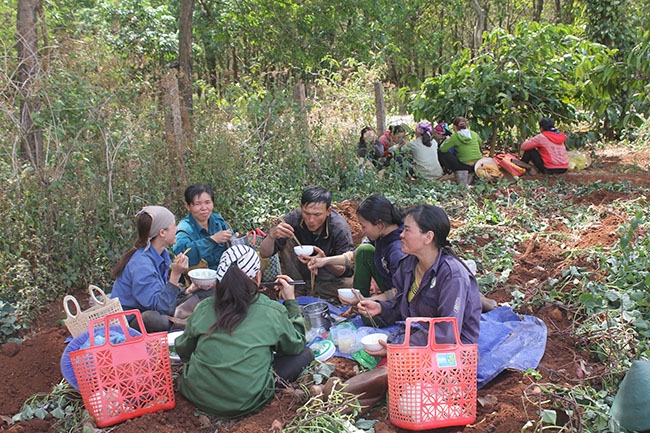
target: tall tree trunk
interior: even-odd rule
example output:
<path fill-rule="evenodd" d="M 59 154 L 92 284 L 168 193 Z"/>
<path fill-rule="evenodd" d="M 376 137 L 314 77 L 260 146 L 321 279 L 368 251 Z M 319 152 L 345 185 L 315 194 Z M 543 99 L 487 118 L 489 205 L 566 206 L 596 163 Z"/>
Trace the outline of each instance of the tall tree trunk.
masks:
<path fill-rule="evenodd" d="M 544 5 L 544 0 L 536 0 L 534 2 L 535 4 L 535 8 L 533 20 L 537 22 L 540 22 L 543 9 Z"/>
<path fill-rule="evenodd" d="M 178 176 L 174 178 L 178 182 L 173 186 L 177 189 L 177 193 L 182 197 L 184 186 L 186 183 L 186 177 L 184 169 L 184 151 L 187 147 L 187 143 L 184 139 L 182 125 L 181 100 L 176 69 L 171 68 L 167 75 L 163 76 L 162 81 L 164 92 L 163 98 L 165 110 L 166 140 L 170 152 L 166 153 L 170 158 L 171 165 Z"/>
<path fill-rule="evenodd" d="M 19 0 L 17 14 L 17 48 L 19 65 L 18 74 L 18 83 L 21 98 L 20 105 L 21 149 L 23 159 L 27 160 L 36 168 L 42 168 L 45 164 L 45 158 L 43 146 L 43 137 L 42 130 L 34 125 L 34 116 L 40 112 L 41 104 L 36 92 L 37 81 L 40 77 L 40 60 L 38 56 L 38 34 L 37 27 L 38 17 L 42 7 L 42 0 Z"/>
<path fill-rule="evenodd" d="M 181 109 L 181 117 L 183 128 L 183 133 L 186 144 L 192 142 L 192 126 L 191 115 L 193 111 L 192 70 L 192 30 L 193 12 L 195 0 L 181 0 L 181 5 L 179 21 L 179 70 L 178 79 L 182 102 Z"/>
<path fill-rule="evenodd" d="M 380 136 L 384 134 L 386 126 L 385 115 L 385 107 L 383 85 L 381 82 L 374 82 L 375 113 L 377 122 L 377 131 Z"/>
<path fill-rule="evenodd" d="M 476 11 L 476 25 L 474 28 L 474 36 L 472 50 L 474 52 L 475 56 L 483 42 L 483 32 L 485 31 L 487 18 L 487 13 L 479 3 L 478 0 L 472 0 L 472 4 L 474 7 L 474 11 Z"/>
<path fill-rule="evenodd" d="M 482 35 L 486 29 L 487 15 L 486 9 L 485 9 L 479 4 L 478 0 L 472 0 L 472 3 L 475 10 L 477 17 L 474 31 L 472 52 L 476 55 L 482 44 Z"/>

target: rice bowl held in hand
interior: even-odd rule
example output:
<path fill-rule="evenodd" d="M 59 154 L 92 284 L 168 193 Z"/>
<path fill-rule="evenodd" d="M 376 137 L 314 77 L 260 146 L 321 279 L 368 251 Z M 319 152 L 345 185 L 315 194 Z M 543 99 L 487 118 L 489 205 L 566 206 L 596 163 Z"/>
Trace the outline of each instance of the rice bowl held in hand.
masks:
<path fill-rule="evenodd" d="M 216 283 L 217 277 L 217 272 L 214 270 L 205 268 L 207 269 L 194 269 L 189 271 L 188 275 L 193 283 L 197 286 L 201 288 L 206 288 Z"/>
<path fill-rule="evenodd" d="M 357 289 L 351 288 L 340 288 L 339 287 L 338 292 L 339 297 L 345 300 L 350 301 L 356 299 L 356 295 L 355 290 Z"/>
<path fill-rule="evenodd" d="M 380 341 L 387 342 L 387 335 L 382 333 L 374 333 L 365 336 L 360 340 L 365 350 L 371 352 L 375 352 L 380 350 L 384 347 L 380 343 Z"/>
<path fill-rule="evenodd" d="M 301 245 L 299 246 L 294 246 L 294 251 L 296 255 L 305 255 L 309 256 L 313 253 L 314 249 L 314 245 Z"/>

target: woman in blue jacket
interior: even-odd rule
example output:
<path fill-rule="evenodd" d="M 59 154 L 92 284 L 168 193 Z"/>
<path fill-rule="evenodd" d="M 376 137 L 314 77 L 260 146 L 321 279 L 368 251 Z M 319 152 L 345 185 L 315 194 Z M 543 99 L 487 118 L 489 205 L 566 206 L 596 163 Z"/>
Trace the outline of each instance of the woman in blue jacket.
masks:
<path fill-rule="evenodd" d="M 394 324 L 409 317 L 455 317 L 462 344 L 478 344 L 481 308 L 480 294 L 476 280 L 468 268 L 453 252 L 447 239 L 450 229 L 450 220 L 442 208 L 426 204 L 410 209 L 406 214 L 402 236 L 402 251 L 410 256 L 402 260 L 393 281 L 397 289 L 397 296 L 386 301 L 365 300 L 360 303 L 366 308 L 360 309 L 361 313 L 380 317 L 386 324 Z M 436 339 L 438 343 L 453 343 L 455 339 L 451 327 L 446 323 L 436 328 Z M 411 342 L 416 345 L 426 345 L 426 332 L 420 331 L 411 334 Z"/>
<path fill-rule="evenodd" d="M 185 207 L 190 213 L 179 222 L 176 237 L 176 243 L 174 247 L 175 255 L 190 249 L 187 254 L 190 267 L 196 267 L 202 260 L 205 266 L 216 271 L 222 254 L 227 248 L 233 233 L 224 219 L 220 214 L 214 212 L 214 191 L 206 184 L 192 184 L 184 191 Z"/>
<path fill-rule="evenodd" d="M 188 291 L 194 290 L 194 285 L 187 289 L 179 283 L 181 275 L 188 269 L 188 258 L 181 251 L 172 262 L 167 248 L 175 243 L 176 228 L 175 217 L 169 210 L 161 206 L 146 206 L 137 215 L 137 238 L 134 246 L 124 253 L 111 272 L 115 280 L 111 295 L 112 299 L 118 297 L 124 310 L 133 309 L 140 309 L 145 329 L 149 332 L 157 332 L 169 330 L 172 324 L 166 316 L 173 316 L 178 302 Z M 137 320 L 133 320 L 131 326 L 137 329 Z"/>

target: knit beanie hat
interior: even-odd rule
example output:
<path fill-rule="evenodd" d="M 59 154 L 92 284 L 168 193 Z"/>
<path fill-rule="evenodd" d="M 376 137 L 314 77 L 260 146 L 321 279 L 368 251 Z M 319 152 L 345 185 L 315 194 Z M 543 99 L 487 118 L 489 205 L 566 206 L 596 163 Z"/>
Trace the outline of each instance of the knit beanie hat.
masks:
<path fill-rule="evenodd" d="M 222 255 L 217 270 L 217 278 L 220 282 L 232 264 L 236 262 L 238 267 L 253 280 L 261 268 L 261 265 L 259 257 L 256 251 L 248 245 L 235 245 L 227 249 Z"/>
<path fill-rule="evenodd" d="M 143 213 L 147 213 L 151 217 L 152 221 L 151 227 L 149 233 L 149 239 L 151 239 L 156 236 L 157 236 L 160 230 L 164 229 L 170 226 L 175 223 L 175 217 L 173 213 L 166 208 L 162 206 L 145 206 L 141 211 L 136 214 L 137 217 Z"/>

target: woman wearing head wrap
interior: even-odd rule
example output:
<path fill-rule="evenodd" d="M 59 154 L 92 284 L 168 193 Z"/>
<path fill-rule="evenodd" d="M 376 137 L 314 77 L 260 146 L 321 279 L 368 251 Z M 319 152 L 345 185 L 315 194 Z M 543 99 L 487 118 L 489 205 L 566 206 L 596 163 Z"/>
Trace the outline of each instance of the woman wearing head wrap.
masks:
<path fill-rule="evenodd" d="M 433 129 L 432 134 L 438 145 L 439 148 L 447 138 L 452 135 L 452 133 L 449 128 L 448 124 L 445 122 L 439 122 Z"/>
<path fill-rule="evenodd" d="M 432 137 L 433 129 L 431 122 L 427 120 L 422 120 L 417 124 L 415 132 L 416 138 L 403 146 L 403 151 L 411 154 L 413 167 L 416 175 L 431 180 L 437 179 L 443 175 L 443 171 L 438 160 L 438 146 L 436 142 Z"/>
<path fill-rule="evenodd" d="M 217 271 L 218 280 L 215 295 L 200 302 L 187 321 L 184 333 L 175 340 L 176 351 L 185 363 L 180 381 L 180 389 L 184 396 L 198 408 L 214 416 L 233 418 L 256 412 L 273 397 L 275 390 L 283 382 L 291 382 L 296 380 L 304 367 L 313 360 L 313 353 L 305 344 L 305 326 L 294 293 L 293 285 L 287 283 L 292 280 L 284 275 L 278 276 L 277 281 L 284 304 L 272 300 L 257 291 L 261 277 L 259 257 L 253 248 L 242 245 L 236 245 L 223 252 Z"/>
<path fill-rule="evenodd" d="M 110 297 L 118 298 L 124 310 L 136 309 L 141 311 L 144 325 L 148 332 L 156 332 L 170 330 L 171 323 L 166 316 L 173 316 L 177 305 L 177 299 L 185 293 L 186 289 L 179 285 L 180 276 L 188 269 L 188 258 L 181 252 L 172 263 L 167 248 L 175 243 L 176 227 L 175 216 L 163 206 L 146 206 L 137 215 L 137 238 L 134 246 L 123 254 L 111 273 L 115 280 Z M 137 328 L 137 320 L 132 325 Z M 193 290 L 192 285 L 188 290 Z"/>

